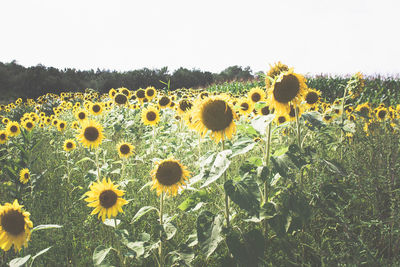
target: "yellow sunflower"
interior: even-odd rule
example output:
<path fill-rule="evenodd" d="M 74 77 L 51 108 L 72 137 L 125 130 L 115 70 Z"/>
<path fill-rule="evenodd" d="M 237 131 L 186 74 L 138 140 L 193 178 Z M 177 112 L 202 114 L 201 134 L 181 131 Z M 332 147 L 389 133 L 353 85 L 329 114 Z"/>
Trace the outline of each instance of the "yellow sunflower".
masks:
<path fill-rule="evenodd" d="M 215 140 L 216 143 L 227 138 L 231 139 L 233 135 L 236 131 L 236 125 L 234 121 L 237 119 L 237 116 L 229 102 L 221 96 L 215 97 L 209 97 L 205 99 L 201 102 L 196 105 L 193 112 L 194 128 L 204 137 L 207 132 L 211 131 L 210 137 Z"/>
<path fill-rule="evenodd" d="M 355 111 L 360 113 L 360 115 L 367 118 L 370 117 L 371 109 L 371 108 L 368 102 L 365 103 L 360 105 L 358 105 L 355 110 Z"/>
<path fill-rule="evenodd" d="M 129 98 L 130 98 L 131 94 L 131 92 L 129 91 L 130 90 L 124 87 L 120 87 L 122 88 L 118 88 L 118 92 L 119 92 L 125 95 Z"/>
<path fill-rule="evenodd" d="M 128 104 L 128 98 L 125 94 L 121 93 L 117 93 L 114 98 L 114 103 L 118 104 L 119 105 L 124 105 Z"/>
<path fill-rule="evenodd" d="M 291 103 L 295 106 L 299 105 L 307 91 L 306 79 L 301 75 L 293 72 L 293 68 L 288 71 L 283 73 L 275 80 L 271 87 L 268 91 L 268 97 L 271 107 L 275 109 L 278 114 L 289 114 L 290 110 L 289 104 Z"/>
<path fill-rule="evenodd" d="M 150 107 L 144 108 L 142 109 L 141 116 L 142 122 L 146 125 L 151 125 L 151 126 L 155 125 L 159 122 L 160 118 L 158 109 L 152 106 L 148 106 Z"/>
<path fill-rule="evenodd" d="M 146 97 L 146 93 L 144 89 L 140 88 L 136 91 L 136 97 L 137 97 L 139 101 L 141 101 Z"/>
<path fill-rule="evenodd" d="M 266 95 L 264 90 L 263 90 L 259 87 L 255 87 L 251 89 L 247 96 L 248 96 L 248 99 L 253 103 L 255 103 L 265 101 Z"/>
<path fill-rule="evenodd" d="M 30 174 L 29 169 L 25 168 L 21 170 L 20 173 L 19 177 L 19 181 L 24 184 L 28 183 L 28 182 L 30 179 Z"/>
<path fill-rule="evenodd" d="M 88 115 L 85 110 L 81 109 L 79 111 L 78 109 L 75 113 L 75 117 L 80 121 L 78 122 L 81 122 L 87 119 Z"/>
<path fill-rule="evenodd" d="M 277 77 L 283 72 L 285 72 L 289 70 L 289 67 L 279 61 L 278 62 L 274 64 L 274 66 L 273 67 L 270 63 L 270 69 L 267 74 L 266 76 L 265 83 L 267 88 L 269 88 L 271 85 L 270 77 L 273 80 Z"/>
<path fill-rule="evenodd" d="M 388 112 L 386 108 L 384 107 L 380 107 L 382 108 L 379 108 L 375 110 L 376 116 L 379 121 L 384 121 L 386 118 L 388 114 Z"/>
<path fill-rule="evenodd" d="M 0 207 L 0 248 L 7 252 L 13 244 L 15 252 L 20 251 L 22 246 L 27 247 L 27 244 L 30 239 L 31 228 L 33 228 L 33 224 L 29 217 L 30 213 L 22 210 L 23 205 L 19 205 L 18 200 L 14 200 L 13 204 L 7 203 L 3 206 Z"/>
<path fill-rule="evenodd" d="M 90 106 L 90 110 L 91 114 L 95 115 L 96 116 L 102 114 L 103 110 L 103 105 L 100 103 L 94 103 Z"/>
<path fill-rule="evenodd" d="M 111 99 L 115 99 L 114 98 L 117 93 L 117 91 L 113 88 L 109 90 L 109 94 L 108 94 Z"/>
<path fill-rule="evenodd" d="M 120 158 L 127 158 L 133 154 L 134 152 L 134 146 L 131 144 L 123 141 L 118 144 L 117 143 L 117 147 L 118 153 Z"/>
<path fill-rule="evenodd" d="M 278 125 L 279 123 L 279 125 L 289 121 L 290 119 L 289 115 L 285 114 L 281 114 L 281 115 L 275 117 L 275 120 Z"/>
<path fill-rule="evenodd" d="M 19 135 L 21 131 L 20 128 L 19 123 L 14 121 L 11 121 L 7 124 L 6 129 L 6 130 L 8 134 L 8 136 L 14 137 Z"/>
<path fill-rule="evenodd" d="M 167 193 L 171 195 L 176 196 L 179 189 L 185 185 L 187 180 L 189 179 L 190 173 L 179 161 L 170 158 L 170 159 L 163 160 L 160 162 L 156 162 L 155 168 L 150 173 L 152 177 L 153 184 L 151 189 L 157 189 L 157 195 L 159 195 L 163 192 Z"/>
<path fill-rule="evenodd" d="M 246 98 L 243 98 L 239 100 L 237 104 L 239 113 L 243 115 L 247 115 L 251 113 L 253 110 L 253 103 L 250 99 Z"/>
<path fill-rule="evenodd" d="M 317 106 L 320 99 L 321 92 L 317 90 L 313 89 L 309 89 L 306 93 L 304 98 L 305 98 L 306 105 L 307 109 Z"/>
<path fill-rule="evenodd" d="M 150 101 L 151 100 L 156 96 L 157 92 L 155 88 L 153 87 L 147 87 L 145 91 L 146 98 Z"/>
<path fill-rule="evenodd" d="M 3 144 L 7 142 L 8 138 L 8 136 L 7 131 L 3 130 L 0 130 L 0 144 Z"/>
<path fill-rule="evenodd" d="M 67 126 L 67 122 L 62 120 L 60 120 L 57 125 L 57 130 L 61 132 L 65 130 Z"/>
<path fill-rule="evenodd" d="M 86 147 L 90 148 L 94 148 L 98 147 L 101 143 L 103 139 L 103 127 L 97 122 L 93 120 L 87 120 L 82 123 L 82 127 L 80 130 L 79 134 L 77 135 L 77 139 Z"/>
<path fill-rule="evenodd" d="M 178 104 L 177 109 L 179 115 L 182 116 L 187 112 L 192 109 L 193 105 L 193 104 L 190 100 L 186 99 L 181 99 Z"/>
<path fill-rule="evenodd" d="M 104 177 L 102 182 L 94 182 L 90 187 L 90 191 L 86 192 L 84 195 L 88 197 L 84 200 L 90 203 L 87 206 L 95 208 L 91 213 L 91 215 L 98 214 L 98 218 L 102 217 L 101 218 L 104 223 L 106 216 L 110 219 L 112 217 L 116 217 L 119 212 L 123 213 L 122 206 L 128 203 L 125 199 L 121 198 L 124 194 L 123 190 L 118 190 L 118 185 L 114 185 L 109 178 L 107 182 Z"/>
<path fill-rule="evenodd" d="M 10 122 L 10 119 L 8 118 L 3 118 L 2 121 L 3 124 L 6 125 Z"/>
<path fill-rule="evenodd" d="M 169 106 L 171 102 L 171 101 L 168 96 L 164 96 L 160 97 L 158 101 L 158 106 L 161 108 L 159 109 L 163 109 L 169 107 Z"/>
<path fill-rule="evenodd" d="M 76 148 L 76 144 L 74 140 L 72 139 L 69 139 L 65 140 L 63 145 L 63 149 L 68 152 L 74 150 Z"/>

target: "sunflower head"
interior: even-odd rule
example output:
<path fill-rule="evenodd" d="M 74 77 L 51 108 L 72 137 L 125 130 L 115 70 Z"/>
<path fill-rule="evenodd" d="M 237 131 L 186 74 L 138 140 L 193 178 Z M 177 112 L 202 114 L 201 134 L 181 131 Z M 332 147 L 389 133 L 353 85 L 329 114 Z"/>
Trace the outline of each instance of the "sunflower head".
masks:
<path fill-rule="evenodd" d="M 155 125 L 160 121 L 160 117 L 158 109 L 152 106 L 148 106 L 150 107 L 144 108 L 142 109 L 141 116 L 142 122 L 146 125 L 154 126 Z"/>
<path fill-rule="evenodd" d="M 14 121 L 11 121 L 7 124 L 6 129 L 8 136 L 14 137 L 19 135 L 20 133 L 21 132 L 19 123 Z"/>
<path fill-rule="evenodd" d="M 127 96 L 129 99 L 131 95 L 131 92 L 129 91 L 130 90 L 124 87 L 121 88 L 119 88 L 118 91 L 123 94 Z"/>
<path fill-rule="evenodd" d="M 30 131 L 34 128 L 35 124 L 32 120 L 27 120 L 23 122 L 22 125 L 27 131 Z"/>
<path fill-rule="evenodd" d="M 78 136 L 77 134 L 77 139 L 86 147 L 90 148 L 94 148 L 98 147 L 101 143 L 103 139 L 103 127 L 97 122 L 93 120 L 87 120 L 82 123 L 82 127 L 80 130 Z"/>
<path fill-rule="evenodd" d="M 76 144 L 74 140 L 72 139 L 68 139 L 64 141 L 63 148 L 65 151 L 69 152 L 75 149 L 76 148 Z"/>
<path fill-rule="evenodd" d="M 115 99 L 114 98 L 117 93 L 117 91 L 113 88 L 111 89 L 110 89 L 108 94 L 111 99 Z"/>
<path fill-rule="evenodd" d="M 268 88 L 271 86 L 270 78 L 273 80 L 277 77 L 283 72 L 285 72 L 289 70 L 289 67 L 279 61 L 273 65 L 274 66 L 270 65 L 270 69 L 267 73 L 265 81 L 267 89 Z"/>
<path fill-rule="evenodd" d="M 178 107 L 178 114 L 180 115 L 184 115 L 186 111 L 187 112 L 190 111 L 193 105 L 193 104 L 190 100 L 186 99 L 181 99 L 183 100 L 180 100 L 177 107 Z"/>
<path fill-rule="evenodd" d="M 3 144 L 7 142 L 8 138 L 8 136 L 7 131 L 3 130 L 0 130 L 0 144 Z"/>
<path fill-rule="evenodd" d="M 103 105 L 100 103 L 94 103 L 90 106 L 90 110 L 91 114 L 95 115 L 96 116 L 102 114 L 103 110 Z"/>
<path fill-rule="evenodd" d="M 146 97 L 146 93 L 144 89 L 141 88 L 137 90 L 136 93 L 136 97 L 140 100 L 141 100 Z"/>
<path fill-rule="evenodd" d="M 19 178 L 20 182 L 24 184 L 28 183 L 28 182 L 30 179 L 30 174 L 29 169 L 25 168 L 20 171 L 20 173 Z"/>
<path fill-rule="evenodd" d="M 134 152 L 134 146 L 131 144 L 123 141 L 118 144 L 117 143 L 117 147 L 118 153 L 120 158 L 127 158 L 133 154 Z"/>
<path fill-rule="evenodd" d="M 255 103 L 265 101 L 266 95 L 264 90 L 263 90 L 259 87 L 253 87 L 248 94 L 248 99 L 253 103 Z"/>
<path fill-rule="evenodd" d="M 239 100 L 237 104 L 239 113 L 243 115 L 247 115 L 251 113 L 253 110 L 253 103 L 250 99 L 246 98 L 243 98 Z"/>
<path fill-rule="evenodd" d="M 84 200 L 89 203 L 87 206 L 95 208 L 91 213 L 91 215 L 98 214 L 98 218 L 102 217 L 101 218 L 104 223 L 106 216 L 107 218 L 116 217 L 119 212 L 123 213 L 122 206 L 128 203 L 125 199 L 122 198 L 124 192 L 118 189 L 118 185 L 114 185 L 109 178 L 108 182 L 104 177 L 102 181 L 95 182 L 90 186 L 90 190 L 83 195 L 88 197 Z"/>
<path fill-rule="evenodd" d="M 85 110 L 81 109 L 80 109 L 75 112 L 75 116 L 79 121 L 83 121 L 86 120 L 88 116 Z"/>
<path fill-rule="evenodd" d="M 318 103 L 320 99 L 321 92 L 314 89 L 309 89 L 306 93 L 304 99 L 308 108 L 314 107 L 314 106 L 318 105 Z"/>
<path fill-rule="evenodd" d="M 121 93 L 117 93 L 114 98 L 114 102 L 118 105 L 124 105 L 128 104 L 128 98 L 125 94 Z"/>
<path fill-rule="evenodd" d="M 169 106 L 171 102 L 171 101 L 168 96 L 162 96 L 158 101 L 158 105 L 161 109 L 169 107 Z"/>
<path fill-rule="evenodd" d="M 59 131 L 63 131 L 65 130 L 67 126 L 67 122 L 62 120 L 60 120 L 57 125 L 57 130 Z"/>
<path fill-rule="evenodd" d="M 161 162 L 157 162 L 154 168 L 151 172 L 152 179 L 153 183 L 152 189 L 157 189 L 157 196 L 164 192 L 171 195 L 176 196 L 179 189 L 185 185 L 187 180 L 189 179 L 190 173 L 179 161 L 169 158 L 171 159 L 162 160 Z"/>
<path fill-rule="evenodd" d="M 31 228 L 33 227 L 33 224 L 29 217 L 31 214 L 23 210 L 22 209 L 23 205 L 19 205 L 18 200 L 14 200 L 13 204 L 7 203 L 3 206 L 0 207 L 0 248 L 7 251 L 14 245 L 14 249 L 16 252 L 21 250 L 22 246 L 27 247 L 27 244 L 30 239 Z"/>
<path fill-rule="evenodd" d="M 156 96 L 157 92 L 155 88 L 151 86 L 152 87 L 147 87 L 145 91 L 146 98 L 150 100 L 152 99 Z"/>
<path fill-rule="evenodd" d="M 379 121 L 381 121 L 385 120 L 388 114 L 388 110 L 384 107 L 376 109 L 376 116 Z"/>

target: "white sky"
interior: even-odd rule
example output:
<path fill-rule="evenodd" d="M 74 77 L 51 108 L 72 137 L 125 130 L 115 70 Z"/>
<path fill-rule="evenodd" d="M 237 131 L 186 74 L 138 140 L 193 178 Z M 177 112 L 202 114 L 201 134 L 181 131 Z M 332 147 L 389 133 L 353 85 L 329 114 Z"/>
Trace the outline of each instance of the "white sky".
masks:
<path fill-rule="evenodd" d="M 279 60 L 295 68 L 296 72 L 307 74 L 329 73 L 334 74 L 349 74 L 361 71 L 367 74 L 379 73 L 386 74 L 400 73 L 400 1 L 396 0 L 288 0 L 284 1 L 228 0 L 203 0 L 199 1 L 183 0 L 102 1 L 98 0 L 61 1 L 57 0 L 2 0 L 0 4 L 0 62 L 9 62 L 15 59 L 20 65 L 29 66 L 41 64 L 58 68 L 95 69 L 105 69 L 125 71 L 143 68 L 160 68 L 167 65 L 171 72 L 179 67 L 194 68 L 215 72 L 219 72 L 231 65 L 249 66 L 255 71 L 267 71 L 270 65 Z"/>

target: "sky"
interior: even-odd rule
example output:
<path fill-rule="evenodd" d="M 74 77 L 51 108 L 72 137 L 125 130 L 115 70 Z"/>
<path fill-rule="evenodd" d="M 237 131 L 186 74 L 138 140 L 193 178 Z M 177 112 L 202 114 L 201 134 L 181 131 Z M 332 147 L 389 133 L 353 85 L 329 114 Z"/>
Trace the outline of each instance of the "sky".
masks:
<path fill-rule="evenodd" d="M 352 74 L 358 71 L 368 74 L 381 74 L 388 75 L 400 73 L 400 0 L 279 0 L 273 1 L 241 0 L 204 0 L 200 1 L 184 0 L 151 0 L 141 1 L 131 0 L 97 1 L 87 0 L 19 0 L 15 1 L 0 1 L 0 63 L 15 61 L 27 67 L 39 64 L 49 67 L 82 69 L 103 69 L 125 71 L 144 68 L 160 68 L 167 66 L 170 72 L 180 67 L 215 72 L 219 72 L 230 66 L 237 65 L 244 67 L 248 66 L 254 71 L 268 71 L 270 65 L 280 61 L 294 68 L 296 72 L 304 74 Z"/>

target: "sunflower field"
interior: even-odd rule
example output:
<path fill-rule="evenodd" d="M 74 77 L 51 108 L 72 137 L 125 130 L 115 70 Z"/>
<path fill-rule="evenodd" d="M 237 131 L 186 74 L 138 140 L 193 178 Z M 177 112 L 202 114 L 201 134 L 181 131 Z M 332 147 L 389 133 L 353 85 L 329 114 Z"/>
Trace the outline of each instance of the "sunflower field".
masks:
<path fill-rule="evenodd" d="M 356 73 L 340 88 L 342 96 L 334 98 L 321 92 L 330 84 L 309 84 L 305 77 L 282 63 L 277 63 L 266 72 L 263 82 L 217 86 L 203 89 L 158 89 L 151 87 L 137 89 L 117 88 L 104 95 L 88 88 L 85 92 L 64 92 L 59 95 L 49 93 L 35 99 L 19 100 L 0 107 L 0 266 L 281 266 L 398 266 L 400 262 L 400 198 L 399 131 L 400 107 L 388 94 L 383 98 L 365 90 L 366 81 L 361 73 Z"/>

